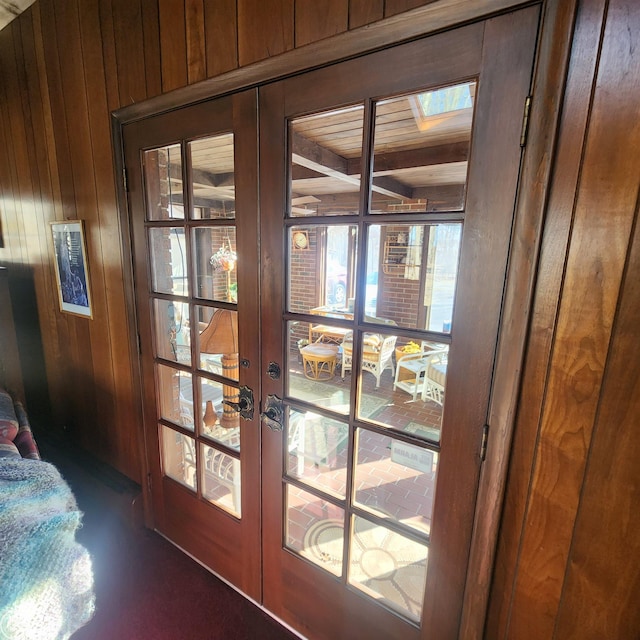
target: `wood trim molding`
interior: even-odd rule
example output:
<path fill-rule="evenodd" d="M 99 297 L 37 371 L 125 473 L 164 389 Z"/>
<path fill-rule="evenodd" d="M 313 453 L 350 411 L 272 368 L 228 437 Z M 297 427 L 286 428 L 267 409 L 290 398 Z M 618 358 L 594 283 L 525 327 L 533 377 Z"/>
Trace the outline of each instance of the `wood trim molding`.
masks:
<path fill-rule="evenodd" d="M 136 440 L 140 464 L 140 472 L 143 502 L 143 514 L 145 526 L 150 529 L 154 528 L 150 486 L 150 474 L 148 462 L 146 439 L 143 428 L 143 413 L 140 393 L 142 376 L 139 355 L 139 333 L 136 312 L 134 282 L 133 252 L 125 167 L 122 128 L 112 115 L 112 143 L 114 151 L 114 180 L 122 242 L 122 251 L 123 285 L 126 304 L 127 323 L 129 328 L 127 335 L 130 353 L 136 355 L 131 360 L 131 374 L 134 387 L 137 391 L 134 396 L 138 401 L 132 401 L 132 408 L 137 417 Z"/>
<path fill-rule="evenodd" d="M 550 187 L 550 181 L 577 6 L 577 0 L 549 0 L 544 7 L 536 66 L 531 94 L 532 98 L 527 146 L 523 157 L 500 335 L 498 344 L 488 419 L 489 429 L 487 448 L 489 454 L 483 465 L 481 472 L 462 619 L 459 637 L 474 640 L 483 636 L 507 475 L 515 417 L 519 397 L 523 362 L 541 242 L 544 218 Z"/>
<path fill-rule="evenodd" d="M 117 110 L 113 114 L 115 121 L 124 124 L 238 90 L 252 87 L 343 60 L 471 22 L 527 5 L 539 4 L 541 0 L 474 0 L 440 0 L 426 5 L 333 37 L 319 41 L 214 77 Z"/>

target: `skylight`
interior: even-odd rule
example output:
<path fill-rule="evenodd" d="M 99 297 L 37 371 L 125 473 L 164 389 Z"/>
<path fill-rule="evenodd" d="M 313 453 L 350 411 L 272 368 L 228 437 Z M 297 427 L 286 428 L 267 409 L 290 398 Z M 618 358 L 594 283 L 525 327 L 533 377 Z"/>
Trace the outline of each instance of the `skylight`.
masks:
<path fill-rule="evenodd" d="M 443 114 L 473 107 L 470 85 L 472 84 L 468 83 L 444 88 L 423 93 L 418 95 L 418 101 L 422 117 L 428 117 Z"/>

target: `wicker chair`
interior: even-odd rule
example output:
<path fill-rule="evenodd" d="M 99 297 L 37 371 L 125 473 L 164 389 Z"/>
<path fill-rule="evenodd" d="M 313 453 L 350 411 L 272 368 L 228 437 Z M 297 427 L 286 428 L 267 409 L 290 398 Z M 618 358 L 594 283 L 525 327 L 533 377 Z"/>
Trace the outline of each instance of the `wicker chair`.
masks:
<path fill-rule="evenodd" d="M 367 371 L 373 374 L 376 379 L 376 388 L 380 387 L 380 378 L 383 372 L 390 367 L 393 376 L 395 370 L 393 359 L 393 355 L 397 338 L 395 335 L 372 334 L 368 333 L 364 334 L 361 367 L 363 372 Z M 347 371 L 351 371 L 352 367 L 352 352 L 353 348 L 352 335 L 348 335 L 342 343 L 342 364 L 341 375 L 343 380 Z"/>

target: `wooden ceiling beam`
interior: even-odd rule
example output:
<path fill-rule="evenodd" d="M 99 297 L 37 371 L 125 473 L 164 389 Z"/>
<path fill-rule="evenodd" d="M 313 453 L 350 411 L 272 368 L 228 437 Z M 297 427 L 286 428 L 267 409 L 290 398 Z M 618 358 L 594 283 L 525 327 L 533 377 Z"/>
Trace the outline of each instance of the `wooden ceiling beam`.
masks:
<path fill-rule="evenodd" d="M 414 198 L 427 200 L 431 208 L 435 207 L 438 210 L 453 209 L 457 208 L 464 200 L 465 184 L 456 184 L 452 185 L 443 185 L 427 187 L 419 187 L 414 190 Z"/>
<path fill-rule="evenodd" d="M 377 154 L 374 158 L 374 176 L 378 172 L 395 170 L 413 167 L 425 167 L 467 161 L 469 156 L 469 141 L 456 143 L 395 152 Z"/>
<path fill-rule="evenodd" d="M 374 177 L 377 173 L 408 168 L 421 167 L 467 161 L 469 156 L 469 141 L 447 144 L 393 152 L 379 153 L 374 157 Z M 353 158 L 348 160 L 348 174 L 360 173 L 361 167 L 361 158 Z"/>
<path fill-rule="evenodd" d="M 291 132 L 291 138 L 292 160 L 297 164 L 314 170 L 327 175 L 326 170 L 336 171 L 344 175 L 348 175 L 348 160 L 344 157 L 313 141 L 296 132 Z M 298 162 L 295 158 L 301 158 L 304 161 Z M 322 166 L 323 170 L 315 168 Z"/>
<path fill-rule="evenodd" d="M 191 177 L 194 186 L 211 187 L 234 187 L 234 172 L 215 173 L 200 169 L 192 168 Z M 175 164 L 170 164 L 169 169 L 169 175 L 171 180 L 182 181 L 183 177 L 181 167 Z"/>
<path fill-rule="evenodd" d="M 337 179 L 356 186 L 360 186 L 360 176 L 356 174 L 348 174 L 348 167 L 349 163 L 347 159 L 315 142 L 308 139 L 298 133 L 292 132 L 292 163 L 323 175 Z M 372 187 L 373 191 L 402 200 L 413 197 L 411 188 L 388 176 L 374 179 Z"/>
<path fill-rule="evenodd" d="M 325 177 L 325 175 L 316 171 L 307 168 L 296 164 L 291 165 L 291 178 L 293 181 L 298 180 L 304 180 L 308 179 L 321 178 Z"/>
<path fill-rule="evenodd" d="M 411 200 L 415 198 L 413 188 L 400 182 L 389 176 L 373 177 L 372 190 L 377 193 L 404 200 Z"/>
<path fill-rule="evenodd" d="M 210 197 L 197 197 L 191 201 L 194 207 L 211 208 L 215 208 L 224 202 L 231 202 L 228 197 L 219 199 L 214 196 Z M 180 192 L 179 194 L 173 194 L 172 201 L 175 204 L 184 205 L 184 200 L 183 196 Z"/>

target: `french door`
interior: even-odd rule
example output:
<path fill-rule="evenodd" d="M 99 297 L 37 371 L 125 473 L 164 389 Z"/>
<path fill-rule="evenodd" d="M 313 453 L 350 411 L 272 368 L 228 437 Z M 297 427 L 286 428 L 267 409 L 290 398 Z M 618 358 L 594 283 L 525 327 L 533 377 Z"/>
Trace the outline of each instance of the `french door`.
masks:
<path fill-rule="evenodd" d="M 259 414 L 252 408 L 251 390 L 259 388 L 257 208 L 257 98 L 255 89 L 165 114 L 125 126 L 123 134 L 130 203 L 146 441 L 154 528 L 250 596 L 260 600 L 260 453 Z"/>
<path fill-rule="evenodd" d="M 125 125 L 123 135 L 128 184 L 146 441 L 153 527 L 305 636 L 312 638 L 456 638 L 458 633 L 470 546 L 518 180 L 523 109 L 530 86 L 539 9 L 538 5 L 228 96 L 221 97 Z"/>
<path fill-rule="evenodd" d="M 469 550 L 518 176 L 523 109 L 530 86 L 538 11 L 532 8 L 291 78 L 260 88 L 261 232 L 263 283 L 261 302 L 263 361 L 281 364 L 282 378 L 263 380 L 263 397 L 282 398 L 282 424 L 263 424 L 263 562 L 265 607 L 312 638 L 457 638 Z"/>

